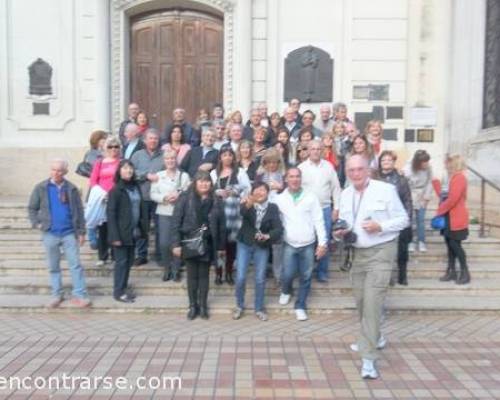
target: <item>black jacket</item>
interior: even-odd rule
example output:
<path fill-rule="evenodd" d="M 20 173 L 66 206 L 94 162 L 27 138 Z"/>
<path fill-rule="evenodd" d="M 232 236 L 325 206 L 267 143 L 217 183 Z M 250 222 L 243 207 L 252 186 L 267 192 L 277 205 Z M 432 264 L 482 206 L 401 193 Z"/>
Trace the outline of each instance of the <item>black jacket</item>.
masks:
<path fill-rule="evenodd" d="M 398 194 L 403 205 L 408 214 L 410 221 L 410 227 L 412 222 L 413 209 L 411 191 L 407 178 L 399 173 L 396 169 L 387 174 L 379 173 L 378 176 L 379 180 L 392 184 L 396 187 Z"/>
<path fill-rule="evenodd" d="M 218 160 L 218 150 L 214 149 L 210 150 L 203 158 L 203 147 L 201 146 L 199 147 L 195 147 L 188 151 L 181 163 L 180 169 L 186 172 L 193 178 L 197 171 L 200 166 L 204 163 L 212 163 L 214 168 L 216 167 Z"/>
<path fill-rule="evenodd" d="M 132 210 L 131 203 L 124 184 L 119 181 L 109 193 L 107 208 L 107 218 L 108 240 L 109 244 L 116 241 L 121 241 L 123 245 L 130 246 L 134 245 L 134 228 L 132 218 Z M 148 227 L 149 225 L 147 209 L 141 196 L 141 208 L 139 224 L 141 238 L 146 238 L 148 234 Z M 137 188 L 140 194 L 140 191 L 138 184 Z"/>
<path fill-rule="evenodd" d="M 129 161 L 135 153 L 141 150 L 145 149 L 145 145 L 142 139 L 139 139 L 138 142 L 132 152 L 129 157 Z M 125 157 L 126 151 L 129 145 L 129 143 L 125 143 L 122 150 L 122 158 L 124 158 Z"/>
<path fill-rule="evenodd" d="M 273 244 L 278 242 L 281 238 L 283 233 L 283 228 L 278 207 L 273 203 L 269 203 L 268 207 L 261 223 L 260 231 L 265 234 L 270 234 L 270 240 L 263 242 L 255 240 L 255 235 L 257 231 L 255 227 L 256 217 L 256 211 L 254 207 L 248 208 L 243 204 L 240 209 L 240 212 L 243 218 L 241 227 L 237 239 L 249 246 L 257 245 L 261 247 L 269 247 Z"/>
<path fill-rule="evenodd" d="M 202 223 L 199 212 L 199 205 L 192 187 L 181 194 L 175 205 L 171 226 L 172 248 L 177 247 L 181 247 L 181 240 L 201 227 Z M 223 203 L 217 196 L 213 195 L 213 204 L 208 216 L 208 227 L 211 238 L 210 242 L 211 246 L 209 257 L 211 262 L 217 259 L 217 251 L 221 251 L 225 249 L 225 240 L 226 236 L 225 219 Z"/>
<path fill-rule="evenodd" d="M 196 147 L 200 145 L 200 132 L 196 129 L 190 124 L 184 121 L 181 125 L 183 133 L 184 138 L 184 142 L 191 145 L 192 147 Z M 160 140 L 161 145 L 169 142 L 170 135 L 173 128 L 176 123 L 172 122 L 167 124 Z"/>

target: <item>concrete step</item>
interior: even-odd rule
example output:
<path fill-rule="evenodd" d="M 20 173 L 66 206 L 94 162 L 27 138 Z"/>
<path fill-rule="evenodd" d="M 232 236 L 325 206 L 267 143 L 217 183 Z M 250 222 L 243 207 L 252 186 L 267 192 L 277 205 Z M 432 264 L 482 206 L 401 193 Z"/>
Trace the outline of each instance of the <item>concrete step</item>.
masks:
<path fill-rule="evenodd" d="M 474 278 L 469 285 L 457 285 L 453 282 L 441 282 L 437 279 L 414 279 L 409 286 L 403 286 L 397 285 L 390 290 L 392 294 L 403 294 L 413 296 L 431 296 L 437 299 L 451 292 L 465 296 L 500 296 L 500 287 L 495 280 Z M 184 295 L 186 291 L 186 281 L 176 282 L 164 282 L 158 277 L 138 277 L 131 273 L 130 285 L 138 295 L 147 296 L 172 295 Z M 50 288 L 48 282 L 48 276 L 21 276 L 17 277 L 3 277 L 0 287 L 0 294 L 50 294 Z M 311 296 L 328 297 L 335 296 L 352 295 L 352 288 L 346 272 L 338 275 L 327 283 L 320 283 L 313 280 Z M 88 291 L 92 295 L 113 295 L 113 281 L 111 277 L 86 277 Z M 218 296 L 234 296 L 235 288 L 227 284 L 218 286 L 212 284 L 211 291 Z M 279 296 L 280 290 L 274 285 L 274 281 L 268 280 L 266 291 L 268 295 Z M 63 283 L 68 294 L 71 290 L 70 279 L 66 278 Z M 248 279 L 247 292 L 252 293 L 254 289 L 252 283 L 254 279 Z M 294 281 L 294 286 L 298 288 L 298 280 Z M 211 283 L 215 277 L 212 272 Z"/>
<path fill-rule="evenodd" d="M 32 262 L 24 260 L 4 259 L 0 261 L 0 276 L 5 277 L 28 276 L 47 276 L 47 268 L 43 260 Z M 446 263 L 429 263 L 414 259 L 409 262 L 408 269 L 408 273 L 409 279 L 437 278 L 442 275 L 446 268 Z M 470 268 L 472 274 L 476 278 L 500 279 L 500 265 L 494 261 L 471 261 Z M 140 277 L 153 277 L 159 279 L 162 275 L 162 269 L 155 263 L 151 262 L 140 267 L 132 267 L 132 275 Z M 84 265 L 86 276 L 92 277 L 107 276 L 112 276 L 113 264 L 108 264 L 104 267 L 96 267 L 94 262 L 88 261 Z M 330 266 L 330 271 L 334 280 L 339 275 L 341 275 L 345 272 L 340 271 L 338 259 L 334 259 Z M 67 264 L 64 259 L 61 264 L 64 277 L 69 275 Z"/>
<path fill-rule="evenodd" d="M 39 312 L 72 313 L 79 312 L 142 313 L 186 314 L 188 304 L 187 296 L 138 296 L 135 303 L 126 304 L 115 301 L 109 296 L 92 296 L 93 307 L 89 309 L 76 309 L 67 302 L 63 302 L 60 308 L 48 310 L 45 306 L 50 300 L 50 295 L 32 295 L 21 294 L 17 295 L 0 295 L 0 312 Z M 385 307 L 388 312 L 395 312 L 444 313 L 449 312 L 457 314 L 499 313 L 500 305 L 496 297 L 486 296 L 465 297 L 458 294 L 451 294 L 447 296 L 442 296 L 439 301 L 429 297 L 398 295 L 390 293 L 387 297 Z M 342 312 L 355 313 L 355 304 L 352 296 L 341 296 L 333 298 L 311 297 L 308 302 L 308 314 L 313 318 L 317 318 L 321 315 Z M 231 313 L 235 305 L 234 298 L 227 296 L 215 296 L 211 290 L 209 294 L 209 308 L 211 314 L 227 315 L 229 321 L 231 318 Z M 286 306 L 280 306 L 276 298 L 266 297 L 266 309 L 270 316 L 282 314 L 288 315 L 293 318 L 293 300 Z M 253 318 L 253 298 L 249 294 L 246 298 L 247 309 L 245 314 L 245 318 Z"/>

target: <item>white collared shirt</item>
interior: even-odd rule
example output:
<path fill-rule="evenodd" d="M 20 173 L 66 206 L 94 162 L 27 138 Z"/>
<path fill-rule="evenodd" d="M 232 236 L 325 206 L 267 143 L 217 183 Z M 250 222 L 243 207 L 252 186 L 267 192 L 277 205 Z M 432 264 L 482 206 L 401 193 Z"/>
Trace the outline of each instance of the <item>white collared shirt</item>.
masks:
<path fill-rule="evenodd" d="M 318 198 L 323 209 L 324 208 L 333 204 L 333 209 L 338 210 L 340 201 L 341 188 L 336 171 L 328 161 L 321 159 L 319 163 L 315 163 L 308 159 L 300 164 L 298 167 L 302 173 L 302 184 L 305 189 L 315 194 Z"/>
<path fill-rule="evenodd" d="M 293 247 L 297 248 L 306 246 L 312 244 L 317 240 L 319 245 L 326 245 L 327 241 L 325 228 L 322 209 L 317 198 L 313 193 L 303 190 L 297 200 L 294 200 L 288 189 L 276 196 L 275 203 L 279 208 L 284 230 L 284 241 Z"/>
<path fill-rule="evenodd" d="M 407 227 L 409 223 L 409 219 L 406 211 L 398 196 L 395 186 L 387 183 L 375 180 L 369 180 L 366 188 L 362 194 L 355 189 L 353 185 L 349 186 L 342 192 L 340 200 L 340 211 L 339 218 L 345 220 L 350 228 L 357 236 L 357 240 L 353 247 L 362 248 L 369 248 L 393 240 L 398 236 L 400 231 Z M 367 233 L 362 227 L 363 221 L 372 220 L 380 224 L 382 231 L 375 233 Z"/>

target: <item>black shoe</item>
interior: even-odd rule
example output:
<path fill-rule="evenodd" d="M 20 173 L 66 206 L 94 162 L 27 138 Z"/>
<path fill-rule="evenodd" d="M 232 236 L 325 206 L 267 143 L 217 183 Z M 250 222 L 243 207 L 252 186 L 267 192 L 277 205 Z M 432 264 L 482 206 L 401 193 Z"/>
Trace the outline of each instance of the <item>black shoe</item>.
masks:
<path fill-rule="evenodd" d="M 136 295 L 132 289 L 127 289 L 126 291 L 126 295 L 133 300 L 135 300 L 137 296 Z"/>
<path fill-rule="evenodd" d="M 179 271 L 172 273 L 172 280 L 175 282 L 180 282 L 181 280 L 181 275 Z"/>
<path fill-rule="evenodd" d="M 223 281 L 222 280 L 222 270 L 221 272 L 218 268 L 216 271 L 216 275 L 214 283 L 217 285 L 222 285 Z"/>
<path fill-rule="evenodd" d="M 187 318 L 188 320 L 192 320 L 196 318 L 198 315 L 198 307 L 196 306 L 190 306 L 187 314 Z"/>
<path fill-rule="evenodd" d="M 208 307 L 207 309 L 207 307 L 201 307 L 200 310 L 200 317 L 203 319 L 209 319 Z"/>
<path fill-rule="evenodd" d="M 118 297 L 114 297 L 115 300 L 120 302 L 127 303 L 133 303 L 135 300 L 135 298 L 130 296 L 129 294 L 124 294 Z"/>
<path fill-rule="evenodd" d="M 226 272 L 225 277 L 225 281 L 230 285 L 234 285 L 234 282 L 233 277 L 231 272 Z"/>
<path fill-rule="evenodd" d="M 166 270 L 165 271 L 163 275 L 162 279 L 164 282 L 168 281 L 172 279 L 172 273 L 170 271 Z"/>
<path fill-rule="evenodd" d="M 148 261 L 147 259 L 142 257 L 139 257 L 135 259 L 133 265 L 136 266 L 140 266 L 148 263 Z"/>
<path fill-rule="evenodd" d="M 404 278 L 400 278 L 398 281 L 399 284 L 401 285 L 408 286 L 408 282 L 406 277 Z"/>
<path fill-rule="evenodd" d="M 457 278 L 456 283 L 460 285 L 467 284 L 470 282 L 470 274 L 468 270 L 468 269 L 467 265 L 465 268 L 460 271 L 458 279 Z"/>
<path fill-rule="evenodd" d="M 444 276 L 442 276 L 439 280 L 443 282 L 452 281 L 452 280 L 456 280 L 457 278 L 456 272 L 454 267 L 448 267 L 448 268 Z"/>

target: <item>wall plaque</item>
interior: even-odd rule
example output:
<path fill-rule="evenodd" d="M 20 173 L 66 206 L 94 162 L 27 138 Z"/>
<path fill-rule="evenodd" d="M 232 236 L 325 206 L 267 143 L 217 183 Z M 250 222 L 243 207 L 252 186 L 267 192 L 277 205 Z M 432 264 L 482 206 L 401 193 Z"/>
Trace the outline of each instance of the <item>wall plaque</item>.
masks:
<path fill-rule="evenodd" d="M 373 119 L 373 113 L 371 112 L 356 112 L 354 115 L 354 121 L 356 126 L 359 131 L 359 132 L 364 133 L 364 131 L 368 122 Z"/>
<path fill-rule="evenodd" d="M 396 128 L 393 128 L 389 129 L 384 129 L 383 134 L 383 138 L 384 140 L 393 141 L 397 141 L 398 139 L 398 129 Z"/>
<path fill-rule="evenodd" d="M 389 101 L 389 84 L 383 85 L 376 85 L 370 84 L 368 85 L 357 85 L 353 86 L 353 98 L 356 99 L 374 101 Z"/>
<path fill-rule="evenodd" d="M 284 87 L 284 101 L 288 101 L 293 98 L 297 98 L 303 102 L 307 103 L 318 102 L 328 102 L 332 101 L 333 95 L 333 60 L 327 52 L 319 48 L 312 46 L 304 46 L 289 53 L 285 60 Z"/>
<path fill-rule="evenodd" d="M 50 113 L 50 104 L 48 103 L 40 103 L 34 102 L 33 105 L 33 115 L 49 115 Z"/>
<path fill-rule="evenodd" d="M 405 142 L 415 142 L 415 129 L 405 129 L 405 139 L 404 137 Z"/>
<path fill-rule="evenodd" d="M 387 114 L 387 119 L 403 119 L 403 107 L 395 106 L 388 106 L 386 109 Z"/>
<path fill-rule="evenodd" d="M 417 132 L 417 141 L 420 142 L 433 142 L 434 140 L 434 129 L 418 129 Z"/>
<path fill-rule="evenodd" d="M 29 94 L 41 96 L 46 95 L 52 95 L 51 77 L 52 79 L 52 68 L 44 59 L 39 58 L 31 64 L 28 68 L 29 74 Z"/>

